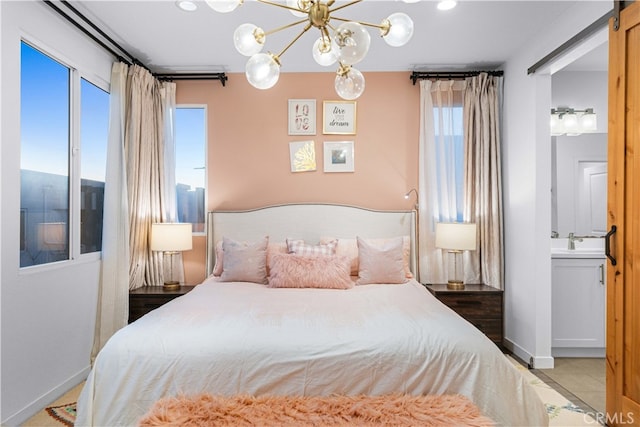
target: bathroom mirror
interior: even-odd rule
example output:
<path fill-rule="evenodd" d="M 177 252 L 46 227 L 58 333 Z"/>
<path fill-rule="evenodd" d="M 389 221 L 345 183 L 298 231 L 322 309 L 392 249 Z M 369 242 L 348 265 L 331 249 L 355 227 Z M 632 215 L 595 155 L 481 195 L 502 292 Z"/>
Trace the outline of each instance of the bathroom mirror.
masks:
<path fill-rule="evenodd" d="M 551 137 L 552 168 L 552 226 L 551 230 L 557 232 L 559 237 L 567 237 L 570 232 L 584 236 L 601 236 L 606 234 L 607 147 L 608 85 L 608 43 L 605 42 L 569 65 L 552 75 L 552 108 L 566 107 L 578 110 L 593 109 L 597 117 L 597 127 L 595 132 L 572 136 L 562 135 Z"/>

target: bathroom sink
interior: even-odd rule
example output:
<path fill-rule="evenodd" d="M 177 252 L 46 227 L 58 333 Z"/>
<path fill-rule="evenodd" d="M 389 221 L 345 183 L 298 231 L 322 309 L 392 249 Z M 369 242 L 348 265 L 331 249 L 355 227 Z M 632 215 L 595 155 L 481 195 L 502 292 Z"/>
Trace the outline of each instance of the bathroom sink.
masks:
<path fill-rule="evenodd" d="M 583 238 L 582 241 L 576 240 L 574 242 L 575 249 L 568 249 L 569 243 L 568 238 L 551 238 L 551 258 L 605 258 L 604 249 L 604 238 Z"/>

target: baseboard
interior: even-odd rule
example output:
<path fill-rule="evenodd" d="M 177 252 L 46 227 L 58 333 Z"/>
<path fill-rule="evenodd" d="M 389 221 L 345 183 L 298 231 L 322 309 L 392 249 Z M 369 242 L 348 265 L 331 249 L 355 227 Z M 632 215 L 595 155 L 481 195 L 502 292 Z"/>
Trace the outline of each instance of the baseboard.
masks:
<path fill-rule="evenodd" d="M 605 348 L 561 348 L 553 347 L 552 350 L 552 355 L 555 357 L 583 358 L 602 358 L 606 357 L 606 352 Z"/>
<path fill-rule="evenodd" d="M 1 422 L 2 426 L 18 426 L 22 424 L 37 413 L 45 408 L 57 399 L 86 379 L 90 371 L 90 366 L 88 366 L 72 376 L 60 384 L 38 398 L 26 406 L 21 410 L 13 414 Z"/>
<path fill-rule="evenodd" d="M 507 338 L 504 338 L 503 345 L 516 356 L 524 361 L 528 364 L 529 369 L 552 369 L 554 366 L 554 361 L 553 357 L 546 357 L 534 356 L 526 350 L 517 344 L 513 342 Z"/>

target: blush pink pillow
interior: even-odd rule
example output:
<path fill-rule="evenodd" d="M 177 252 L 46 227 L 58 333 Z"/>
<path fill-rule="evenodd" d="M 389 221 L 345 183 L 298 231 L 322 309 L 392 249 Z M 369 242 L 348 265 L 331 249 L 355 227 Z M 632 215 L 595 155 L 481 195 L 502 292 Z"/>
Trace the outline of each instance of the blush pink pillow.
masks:
<path fill-rule="evenodd" d="M 336 256 L 304 256 L 296 254 L 276 254 L 271 258 L 270 267 L 269 287 L 276 288 L 314 288 L 337 289 L 350 289 L 355 285 L 350 276 L 350 262 L 348 258 Z"/>
<path fill-rule="evenodd" d="M 335 254 L 341 256 L 348 256 L 351 261 L 351 274 L 357 276 L 359 271 L 359 261 L 358 244 L 356 239 L 347 239 L 339 238 L 336 249 Z M 410 264 L 411 242 L 409 236 L 402 236 L 403 242 L 403 259 L 406 278 L 412 278 L 414 277 L 411 271 Z M 378 247 L 382 246 L 390 240 L 389 238 L 372 238 L 367 240 L 367 242 Z M 321 237 L 320 242 L 321 244 L 337 239 L 334 237 Z"/>
<path fill-rule="evenodd" d="M 359 269 L 357 285 L 372 284 L 394 284 L 405 283 L 407 279 L 405 272 L 403 257 L 403 241 L 402 237 L 389 239 L 383 244 L 373 244 L 365 239 L 357 238 L 359 257 Z"/>
<path fill-rule="evenodd" d="M 223 270 L 224 258 L 224 252 L 222 246 L 223 241 L 219 240 L 215 246 L 216 258 L 214 268 L 212 274 L 214 276 L 221 276 Z M 269 263 L 270 259 L 273 255 L 277 253 L 281 253 L 285 254 L 288 253 L 287 244 L 284 242 L 279 242 L 273 243 L 269 242 L 267 249 L 267 276 L 269 273 Z"/>

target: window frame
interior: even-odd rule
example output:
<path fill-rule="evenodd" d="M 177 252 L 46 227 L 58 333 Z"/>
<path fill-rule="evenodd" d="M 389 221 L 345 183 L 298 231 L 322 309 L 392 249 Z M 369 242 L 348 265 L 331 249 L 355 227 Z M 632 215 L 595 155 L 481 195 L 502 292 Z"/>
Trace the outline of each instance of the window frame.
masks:
<path fill-rule="evenodd" d="M 95 72 L 85 71 L 76 65 L 57 50 L 43 42 L 22 33 L 20 40 L 20 46 L 24 43 L 63 66 L 69 69 L 69 126 L 68 157 L 69 196 L 68 235 L 69 254 L 68 259 L 57 261 L 21 267 L 19 262 L 17 266 L 19 275 L 40 272 L 45 270 L 61 268 L 78 263 L 93 262 L 101 259 L 102 251 L 98 251 L 81 254 L 80 222 L 81 218 L 81 139 L 80 127 L 81 121 L 81 80 L 83 79 L 106 92 L 110 97 L 110 83 L 97 76 Z M 22 153 L 22 147 L 20 143 L 20 153 Z M 16 250 L 20 251 L 20 243 Z M 18 195 L 22 192 L 21 186 Z"/>

